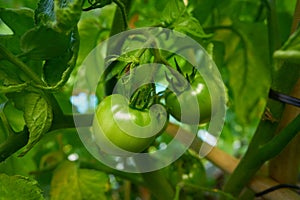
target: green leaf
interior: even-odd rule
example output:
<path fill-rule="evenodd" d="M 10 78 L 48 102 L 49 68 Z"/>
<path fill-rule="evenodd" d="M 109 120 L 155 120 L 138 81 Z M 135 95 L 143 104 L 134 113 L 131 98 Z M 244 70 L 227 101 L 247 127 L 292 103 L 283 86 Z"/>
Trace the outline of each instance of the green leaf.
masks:
<path fill-rule="evenodd" d="M 33 33 L 29 34 L 28 38 L 40 36 L 41 41 L 33 43 L 28 41 L 28 39 L 21 40 L 27 44 L 23 46 L 28 55 L 35 59 L 42 59 L 46 61 L 43 67 L 44 77 L 45 81 L 51 86 L 58 87 L 64 85 L 67 81 L 73 68 L 75 67 L 79 49 L 79 36 L 77 28 L 77 24 L 80 18 L 82 1 L 81 0 L 69 1 L 71 0 L 63 1 L 40 0 L 38 6 L 38 7 L 35 11 L 35 22 L 39 25 Z M 43 33 L 36 33 L 40 31 Z"/>
<path fill-rule="evenodd" d="M 73 162 L 67 161 L 65 161 L 55 170 L 51 181 L 51 200 L 81 200 L 82 198 L 81 194 L 79 190 L 78 170 L 78 166 Z"/>
<path fill-rule="evenodd" d="M 106 200 L 107 198 L 105 194 L 105 193 L 108 189 L 108 182 L 109 182 L 107 174 L 98 171 L 86 169 L 80 169 L 78 174 L 79 176 L 79 184 L 80 190 L 82 194 L 83 199 L 94 200 Z"/>
<path fill-rule="evenodd" d="M 163 13 L 162 18 L 166 23 L 170 24 L 174 22 L 179 18 L 182 16 L 186 15 L 186 8 L 183 2 L 184 1 L 174 0 L 170 0 L 166 5 L 162 13 Z"/>
<path fill-rule="evenodd" d="M 17 199 L 28 200 L 43 200 L 42 192 L 40 188 L 38 187 L 37 183 L 38 182 L 34 180 L 30 180 L 29 178 L 21 176 L 9 176 L 5 174 L 0 174 L 0 198 L 4 200 L 13 200 Z"/>
<path fill-rule="evenodd" d="M 98 171 L 85 169 L 79 169 L 76 163 L 68 161 L 64 161 L 55 171 L 51 183 L 51 200 L 74 200 L 78 199 L 95 200 L 104 200 L 108 198 L 104 194 L 107 190 L 108 178 L 106 174 Z"/>
<path fill-rule="evenodd" d="M 61 76 L 68 66 L 67 65 L 70 58 L 70 55 L 65 55 L 67 56 L 62 56 L 48 60 L 45 63 L 43 68 L 44 74 L 44 78 L 46 82 L 50 85 L 54 85 L 61 80 Z"/>
<path fill-rule="evenodd" d="M 70 36 L 68 35 L 62 34 L 56 31 L 51 28 L 43 26 L 39 26 L 30 30 L 23 35 L 21 39 L 21 49 L 24 51 L 25 55 L 32 59 L 41 60 L 49 59 L 53 58 L 58 57 L 64 54 L 68 48 L 70 44 Z"/>
<path fill-rule="evenodd" d="M 26 154 L 42 137 L 49 129 L 50 128 L 53 117 L 52 108 L 51 106 L 44 97 L 37 93 L 28 93 L 24 95 L 23 99 L 24 103 L 23 108 L 24 114 L 24 118 L 30 134 L 28 143 L 23 151 L 19 156 L 22 156 Z"/>
<path fill-rule="evenodd" d="M 268 98 L 268 94 L 271 83 L 271 71 L 268 51 L 264 48 L 257 48 L 260 46 L 268 46 L 266 37 L 262 35 L 267 35 L 265 27 L 263 23 L 235 23 L 235 30 L 239 30 L 239 38 L 233 35 L 224 35 L 223 41 L 226 41 L 226 46 L 228 46 L 226 54 L 227 60 L 225 61 L 228 68 L 229 76 L 229 86 L 233 96 L 233 103 L 235 112 L 239 122 L 246 126 L 257 124 L 264 110 Z"/>
<path fill-rule="evenodd" d="M 189 9 L 193 10 L 191 12 L 194 17 L 202 24 L 204 24 L 208 17 L 209 19 L 211 12 L 213 9 L 216 3 L 216 0 L 201 0 L 203 1 L 195 0 L 189 0 L 188 6 L 188 10 Z"/>
<path fill-rule="evenodd" d="M 14 70 L 15 69 L 9 69 L 9 67 L 13 67 L 11 65 L 6 62 L 5 63 L 0 61 L 1 66 L 2 65 L 0 68 L 0 86 L 5 86 L 16 85 L 20 83 L 20 79 L 19 78 Z M 2 66 L 4 69 L 1 69 Z M 7 64 L 9 65 L 6 65 Z"/>
<path fill-rule="evenodd" d="M 5 106 L 4 109 L 4 113 L 6 117 L 7 121 L 8 121 L 10 126 L 14 132 L 19 132 L 23 130 L 25 125 L 25 122 L 23 116 L 23 112 L 19 110 L 14 107 L 11 101 L 8 101 Z"/>
<path fill-rule="evenodd" d="M 28 30 L 34 27 L 33 12 L 32 10 L 25 8 L 16 9 L 0 8 L 0 19 L 13 31 L 13 35 L 1 35 L 1 32 L 0 35 L 0 43 L 11 51 L 12 53 L 17 54 L 21 53 L 20 46 L 20 41 L 19 41 L 22 35 Z"/>
<path fill-rule="evenodd" d="M 72 71 L 76 65 L 77 58 L 79 50 L 79 34 L 77 28 L 74 28 L 73 32 L 71 34 L 71 41 L 68 47 L 68 48 L 64 54 L 58 57 L 52 59 L 46 60 L 43 70 L 44 74 L 44 78 L 48 84 L 52 86 L 63 85 L 66 83 Z"/>
<path fill-rule="evenodd" d="M 163 11 L 162 19 L 167 25 L 169 27 L 180 32 L 187 33 L 197 37 L 203 38 L 210 37 L 210 35 L 205 34 L 202 27 L 197 19 L 193 17 L 188 13 L 183 1 L 177 0 L 170 0 L 166 5 L 165 9 Z"/>
<path fill-rule="evenodd" d="M 15 92 L 19 92 L 23 90 L 27 87 L 27 83 L 24 83 L 21 79 L 21 78 L 23 75 L 23 73 L 17 70 L 17 68 L 12 64 L 5 60 L 1 60 L 3 61 L 0 61 L 0 93 L 5 94 Z"/>
<path fill-rule="evenodd" d="M 174 26 L 174 30 L 181 32 L 190 34 L 197 37 L 204 38 L 205 38 L 212 36 L 210 35 L 205 34 L 203 29 L 199 22 L 196 18 L 190 16 L 186 16 L 186 17 L 181 18 L 176 21 L 176 23 L 172 26 Z"/>
<path fill-rule="evenodd" d="M 33 10 L 26 8 L 14 9 L 4 8 L 0 8 L 0 17 L 7 26 L 12 30 L 15 35 L 16 36 L 20 37 L 29 29 L 34 27 L 33 14 L 34 14 Z"/>

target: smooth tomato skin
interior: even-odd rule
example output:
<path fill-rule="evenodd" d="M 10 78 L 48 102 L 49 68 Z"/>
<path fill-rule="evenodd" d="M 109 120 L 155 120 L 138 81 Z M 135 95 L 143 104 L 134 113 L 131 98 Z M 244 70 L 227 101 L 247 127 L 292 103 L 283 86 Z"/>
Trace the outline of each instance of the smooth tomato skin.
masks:
<path fill-rule="evenodd" d="M 167 121 L 165 121 L 165 124 L 162 124 L 163 120 L 162 121 L 163 116 L 159 114 L 151 119 L 149 110 L 142 111 L 130 108 L 128 105 L 128 102 L 124 96 L 118 94 L 114 94 L 105 98 L 97 107 L 93 123 L 93 133 L 96 143 L 102 151 L 109 153 L 122 154 L 121 150 L 123 150 L 137 153 L 145 150 L 164 129 Z M 156 131 L 151 137 L 146 137 L 140 130 L 137 126 L 144 127 L 153 132 Z M 127 134 L 129 131 L 136 134 L 141 134 L 141 137 L 137 137 Z M 157 127 L 161 127 L 163 128 L 157 132 Z"/>
<path fill-rule="evenodd" d="M 166 106 L 169 112 L 175 119 L 184 123 L 191 124 L 199 124 L 204 123 L 209 121 L 211 117 L 211 105 L 212 105 L 209 91 L 202 77 L 197 77 L 191 84 L 191 89 L 185 91 L 177 96 L 174 92 L 169 93 L 166 97 Z M 181 117 L 181 107 L 178 99 L 185 104 L 184 109 L 185 113 L 182 120 Z M 195 106 L 194 101 L 197 98 L 198 108 L 193 107 Z"/>

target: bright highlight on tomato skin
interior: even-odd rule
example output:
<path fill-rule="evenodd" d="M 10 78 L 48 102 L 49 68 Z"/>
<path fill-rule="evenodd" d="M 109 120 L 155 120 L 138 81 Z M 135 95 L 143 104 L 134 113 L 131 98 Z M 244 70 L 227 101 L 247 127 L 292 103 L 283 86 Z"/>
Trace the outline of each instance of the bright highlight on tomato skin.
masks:
<path fill-rule="evenodd" d="M 97 107 L 93 123 L 92 132 L 96 143 L 101 150 L 107 153 L 112 154 L 123 155 L 127 153 L 136 153 L 141 152 L 147 148 L 165 128 L 167 123 L 166 116 L 159 112 L 151 112 L 147 109 L 142 111 L 131 108 L 123 95 L 114 94 L 105 98 Z M 140 135 L 140 137 L 136 137 L 132 135 Z M 161 126 L 160 130 L 156 129 Z"/>

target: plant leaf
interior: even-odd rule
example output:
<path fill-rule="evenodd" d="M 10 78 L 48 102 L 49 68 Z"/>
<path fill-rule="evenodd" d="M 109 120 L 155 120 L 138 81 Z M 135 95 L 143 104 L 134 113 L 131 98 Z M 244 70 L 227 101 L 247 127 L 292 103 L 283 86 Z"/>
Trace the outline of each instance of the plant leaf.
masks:
<path fill-rule="evenodd" d="M 30 30 L 33 32 L 27 32 L 27 38 L 24 36 L 22 46 L 27 55 L 35 59 L 41 59 L 46 61 L 43 67 L 44 77 L 45 81 L 51 86 L 59 86 L 64 85 L 76 63 L 79 49 L 79 36 L 77 28 L 77 24 L 81 15 L 81 10 L 82 0 L 70 1 L 72 0 L 61 1 L 41 0 L 38 5 L 38 7 L 35 11 L 35 21 L 38 26 L 35 30 Z M 29 42 L 28 38 L 35 38 L 35 42 Z M 36 37 L 41 39 L 37 41 Z"/>
<path fill-rule="evenodd" d="M 106 200 L 107 198 L 105 194 L 105 193 L 108 189 L 108 178 L 107 174 L 98 171 L 86 169 L 79 169 L 79 173 L 78 174 L 80 179 L 79 184 L 80 190 L 84 199 L 99 200 Z"/>
<path fill-rule="evenodd" d="M 226 46 L 235 47 L 227 49 L 226 56 L 227 57 L 226 64 L 230 76 L 229 83 L 229 88 L 232 92 L 234 109 L 238 120 L 244 126 L 258 124 L 258 120 L 261 116 L 264 110 L 268 98 L 268 94 L 271 83 L 271 71 L 270 64 L 268 59 L 260 59 L 263 58 L 268 58 L 268 51 L 263 48 L 255 48 L 261 45 L 267 45 L 267 38 L 262 37 L 262 33 L 267 31 L 262 23 L 247 23 L 245 22 L 241 23 L 235 22 L 235 29 L 240 31 L 241 36 L 239 39 L 231 33 L 222 35 L 222 40 L 226 41 Z"/>
<path fill-rule="evenodd" d="M 0 8 L 0 19 L 13 31 L 13 35 L 2 35 L 0 32 L 0 43 L 11 51 L 12 53 L 17 54 L 21 53 L 20 46 L 20 41 L 19 41 L 22 35 L 28 30 L 34 27 L 33 12 L 34 11 L 27 8 L 13 9 L 4 8 Z"/>
<path fill-rule="evenodd" d="M 76 65 L 77 58 L 79 50 L 79 36 L 77 28 L 74 28 L 74 32 L 71 33 L 71 41 L 67 49 L 62 56 L 47 60 L 46 61 L 43 68 L 44 78 L 46 82 L 50 85 L 55 85 L 60 82 L 65 83 L 68 79 L 72 70 Z"/>
<path fill-rule="evenodd" d="M 20 37 L 29 29 L 34 27 L 33 14 L 34 14 L 33 10 L 26 8 L 14 9 L 4 8 L 0 8 L 0 17 L 3 22 L 13 31 L 14 35 Z"/>
<path fill-rule="evenodd" d="M 78 166 L 73 162 L 68 161 L 64 161 L 61 165 L 60 164 L 54 172 L 51 182 L 51 190 L 50 194 L 51 196 L 51 200 L 79 200 L 83 199 L 79 190 L 78 170 Z"/>
<path fill-rule="evenodd" d="M 86 169 L 79 169 L 76 163 L 68 161 L 64 161 L 55 171 L 51 183 L 51 200 L 74 200 L 78 199 L 99 200 L 104 200 L 108 198 L 104 194 L 107 190 L 108 177 L 107 174 L 98 171 Z"/>
<path fill-rule="evenodd" d="M 205 34 L 202 27 L 197 19 L 193 17 L 188 13 L 183 1 L 175 0 L 170 0 L 166 5 L 165 9 L 163 11 L 162 20 L 171 28 L 180 32 L 187 33 L 197 37 L 203 38 L 210 37 L 210 35 Z"/>
<path fill-rule="evenodd" d="M 42 60 L 54 58 L 59 56 L 64 55 L 67 49 L 70 44 L 70 36 L 68 35 L 62 34 L 56 31 L 51 28 L 43 26 L 39 26 L 30 30 L 23 35 L 21 39 L 21 48 L 29 58 L 38 60 Z"/>
<path fill-rule="evenodd" d="M 1 199 L 10 200 L 18 199 L 27 200 L 42 200 L 45 198 L 42 196 L 42 192 L 38 185 L 37 186 L 37 181 L 33 180 L 30 180 L 29 178 L 21 176 L 9 176 L 5 174 L 0 174 L 0 197 Z"/>
<path fill-rule="evenodd" d="M 37 93 L 29 93 L 25 94 L 23 98 L 24 98 L 23 106 L 24 118 L 30 134 L 28 143 L 23 151 L 19 156 L 22 156 L 26 154 L 41 138 L 49 129 L 50 128 L 53 117 L 52 108 L 50 104 L 46 101 L 46 99 L 39 94 Z"/>

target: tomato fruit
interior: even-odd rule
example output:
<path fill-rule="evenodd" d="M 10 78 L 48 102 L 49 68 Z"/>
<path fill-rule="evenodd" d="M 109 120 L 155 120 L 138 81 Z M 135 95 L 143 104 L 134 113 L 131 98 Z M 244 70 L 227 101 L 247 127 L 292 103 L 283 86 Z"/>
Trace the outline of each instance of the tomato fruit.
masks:
<path fill-rule="evenodd" d="M 175 119 L 184 123 L 191 124 L 200 123 L 198 124 L 204 123 L 210 120 L 211 116 L 211 105 L 212 105 L 209 91 L 207 86 L 205 82 L 201 76 L 196 76 L 194 80 L 190 84 L 190 88 L 177 95 L 173 92 L 168 93 L 165 98 L 166 104 L 168 111 Z M 182 110 L 185 113 L 182 119 Z M 195 104 L 195 98 L 197 101 Z M 184 107 L 181 105 L 184 104 Z M 197 107 L 194 106 L 198 106 L 198 110 Z"/>
<path fill-rule="evenodd" d="M 92 128 L 92 132 L 97 145 L 103 151 L 112 154 L 120 154 L 128 152 L 140 152 L 146 149 L 165 128 L 168 120 L 166 110 L 161 106 L 153 105 L 150 109 L 142 110 L 138 110 L 130 107 L 127 98 L 119 94 L 113 94 L 103 99 L 96 110 Z"/>

